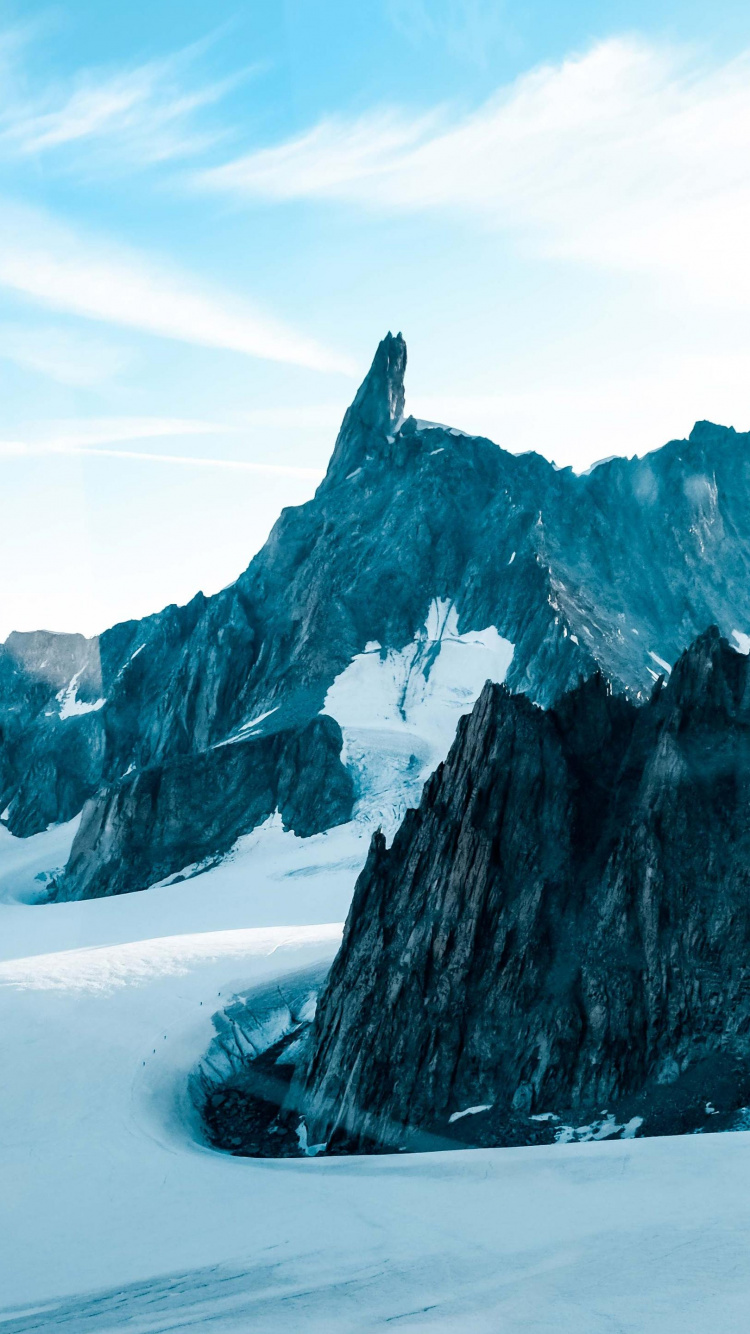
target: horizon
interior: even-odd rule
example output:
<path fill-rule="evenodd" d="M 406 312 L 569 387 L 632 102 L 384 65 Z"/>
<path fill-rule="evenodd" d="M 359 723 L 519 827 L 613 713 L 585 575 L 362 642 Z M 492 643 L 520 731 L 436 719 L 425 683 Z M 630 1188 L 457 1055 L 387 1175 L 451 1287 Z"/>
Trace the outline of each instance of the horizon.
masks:
<path fill-rule="evenodd" d="M 262 545 L 280 510 L 310 497 L 381 328 L 410 329 L 410 412 L 581 471 L 607 457 L 641 455 L 687 433 L 695 420 L 750 424 L 747 255 L 750 13 L 727 0 L 708 15 L 696 0 L 621 5 L 580 0 L 562 16 L 548 0 L 498 5 L 487 0 L 368 0 L 353 15 L 341 0 L 296 0 L 279 13 L 160 0 L 116 14 L 83 0 L 54 12 L 35 2 L 5 5 L 0 22 L 0 147 L 5 173 L 0 215 L 0 389 L 3 395 L 1 541 L 8 580 L 0 636 L 42 625 L 88 634 L 227 585 Z"/>
<path fill-rule="evenodd" d="M 576 477 L 586 477 L 599 468 L 622 459 L 629 462 L 658 453 L 672 445 L 689 443 L 696 428 L 705 425 L 737 435 L 746 435 L 750 433 L 739 431 L 733 426 L 702 419 L 697 420 L 686 437 L 674 437 L 641 453 L 625 454 L 614 454 L 595 460 L 585 468 L 575 469 L 571 464 L 559 465 L 536 449 L 509 451 L 488 436 L 477 436 L 449 423 L 434 422 L 424 418 L 415 418 L 420 424 L 456 430 L 463 436 L 472 439 L 480 439 L 515 457 L 522 457 L 534 454 L 546 462 L 557 471 L 571 470 Z M 184 606 L 197 597 L 210 598 L 234 584 L 249 567 L 254 559 L 264 548 L 270 536 L 270 532 L 235 575 L 225 585 L 207 592 L 201 587 L 180 602 L 172 599 L 140 616 L 125 617 L 111 622 L 97 630 L 86 632 L 76 628 L 52 629 L 39 625 L 26 629 L 10 628 L 0 640 L 0 645 L 5 644 L 13 634 L 80 635 L 89 640 L 95 639 L 116 625 L 157 615 L 170 606 Z M 407 354 L 406 372 L 403 379 L 406 386 L 408 376 L 408 343 L 400 330 L 396 337 L 402 338 Z M 400 425 L 414 415 L 408 411 L 408 396 Z M 379 342 L 377 348 L 394 335 L 390 329 Z M 328 460 L 332 457 L 337 435 L 331 443 Z M 297 503 L 302 505 L 313 499 L 313 493 Z M 368 365 L 368 369 L 359 384 L 364 383 L 372 367 Z M 325 479 L 324 469 L 314 489 Z M 280 516 L 280 511 L 272 520 L 272 529 Z"/>

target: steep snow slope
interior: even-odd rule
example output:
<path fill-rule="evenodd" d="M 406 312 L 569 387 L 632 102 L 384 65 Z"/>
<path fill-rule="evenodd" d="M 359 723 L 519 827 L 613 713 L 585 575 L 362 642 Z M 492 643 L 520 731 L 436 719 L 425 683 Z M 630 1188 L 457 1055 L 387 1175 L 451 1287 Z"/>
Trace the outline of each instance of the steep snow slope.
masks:
<path fill-rule="evenodd" d="M 384 647 L 372 640 L 335 679 L 327 693 L 322 710 L 340 723 L 344 738 L 343 761 L 354 773 L 358 799 L 354 818 L 392 835 L 408 806 L 417 805 L 427 777 L 448 753 L 460 717 L 471 710 L 487 680 L 503 683 L 513 656 L 513 645 L 499 635 L 495 627 L 460 633 L 458 611 L 448 599 L 433 599 L 423 628 L 400 650 Z"/>

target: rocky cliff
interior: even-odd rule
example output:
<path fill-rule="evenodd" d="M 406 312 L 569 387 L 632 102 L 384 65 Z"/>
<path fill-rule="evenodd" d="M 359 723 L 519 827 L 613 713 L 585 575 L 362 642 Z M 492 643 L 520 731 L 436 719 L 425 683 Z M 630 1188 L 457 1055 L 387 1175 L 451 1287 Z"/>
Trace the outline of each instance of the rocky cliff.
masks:
<path fill-rule="evenodd" d="M 419 808 L 408 813 L 389 850 L 377 834 L 356 888 L 342 946 L 319 1004 L 294 1098 L 305 1114 L 309 1142 L 417 1146 L 445 1133 L 460 1116 L 485 1127 L 485 1142 L 511 1142 L 520 1116 L 528 1131 L 563 1114 L 589 1118 L 703 1070 L 732 1083 L 737 1098 L 747 1097 L 750 1016 L 750 664 L 712 628 L 694 643 L 641 707 L 615 694 L 598 674 L 545 712 L 525 697 L 488 684 L 470 717 L 461 721 L 450 755 L 427 783 Z"/>
<path fill-rule="evenodd" d="M 230 850 L 236 840 L 279 810 L 285 827 L 303 838 L 350 819 L 354 800 L 352 777 L 341 762 L 342 733 L 333 719 L 321 715 L 299 729 L 289 729 L 264 737 L 222 743 L 197 755 L 179 757 L 169 763 L 145 767 L 104 788 L 90 801 L 63 877 L 54 883 L 50 893 L 57 898 L 90 898 L 142 889 L 164 878 L 182 873 L 193 874 Z"/>
<path fill-rule="evenodd" d="M 639 460 L 614 459 L 579 477 L 536 454 L 512 455 L 487 440 L 403 416 L 406 351 L 402 336 L 386 336 L 342 425 L 327 474 L 310 503 L 283 512 L 266 543 L 237 582 L 217 595 L 113 627 L 94 641 L 75 636 L 12 636 L 0 650 L 0 816 L 13 834 L 28 835 L 75 814 L 87 799 L 75 858 L 58 891 L 73 895 L 116 884 L 94 868 L 85 886 L 73 871 L 81 847 L 94 848 L 103 803 L 121 801 L 119 785 L 136 772 L 181 764 L 191 822 L 198 810 L 208 752 L 226 740 L 287 734 L 289 744 L 324 707 L 337 718 L 331 688 L 364 653 L 378 653 L 394 667 L 393 709 L 406 724 L 419 759 L 418 725 L 408 718 L 402 699 L 432 689 L 439 676 L 458 713 L 474 703 L 476 673 L 444 645 L 474 645 L 481 633 L 508 647 L 488 674 L 545 705 L 597 669 L 633 699 L 646 698 L 656 677 L 708 623 L 716 622 L 726 636 L 750 633 L 750 436 L 702 423 L 691 435 Z M 414 766 L 406 749 L 403 771 L 422 777 L 446 751 L 433 748 Z M 169 840 L 179 847 L 190 831 L 175 826 Z M 392 808 L 402 810 L 406 789 L 399 771 L 400 797 Z M 157 879 L 144 862 L 139 883 Z M 317 823 L 322 828 L 331 813 L 322 803 Z M 110 843 L 106 865 L 116 865 L 115 843 Z"/>

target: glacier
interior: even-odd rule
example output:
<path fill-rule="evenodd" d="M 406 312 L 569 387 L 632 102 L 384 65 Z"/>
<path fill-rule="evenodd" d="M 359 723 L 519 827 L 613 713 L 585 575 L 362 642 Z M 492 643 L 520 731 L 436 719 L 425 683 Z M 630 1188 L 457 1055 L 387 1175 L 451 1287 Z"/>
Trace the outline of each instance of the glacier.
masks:
<path fill-rule="evenodd" d="M 343 761 L 353 771 L 358 798 L 354 819 L 393 836 L 407 807 L 418 805 L 423 784 L 451 747 L 459 717 L 470 712 L 487 679 L 502 684 L 512 661 L 514 646 L 493 627 L 459 633 L 459 611 L 451 599 L 433 598 L 423 628 L 402 649 L 384 648 L 372 640 L 335 679 L 327 692 L 321 712 L 332 715 L 341 727 L 344 739 Z"/>
<path fill-rule="evenodd" d="M 249 1160 L 217 1153 L 203 1145 L 186 1092 L 188 1072 L 211 1043 L 213 1014 L 250 983 L 283 989 L 285 976 L 333 957 L 341 923 L 306 926 L 297 903 L 297 926 L 253 926 L 253 885 L 249 876 L 244 896 L 236 889 L 217 893 L 213 916 L 224 929 L 206 930 L 210 914 L 188 884 L 120 898 L 31 907 L 15 902 L 0 905 L 5 961 L 0 967 L 0 1014 L 3 1042 L 0 1233 L 3 1237 L 0 1328 L 11 1334 L 35 1330 L 156 1332 L 197 1326 L 221 1334 L 274 1334 L 281 1328 L 316 1334 L 397 1328 L 438 1332 L 596 1334 L 611 1326 L 626 1334 L 734 1334 L 744 1326 L 750 1289 L 747 1198 L 750 1187 L 750 1134 L 563 1144 L 537 1148 L 345 1159 Z M 60 948 L 50 950 L 50 922 L 59 934 Z M 298 867 L 309 863 L 309 849 L 297 848 Z"/>

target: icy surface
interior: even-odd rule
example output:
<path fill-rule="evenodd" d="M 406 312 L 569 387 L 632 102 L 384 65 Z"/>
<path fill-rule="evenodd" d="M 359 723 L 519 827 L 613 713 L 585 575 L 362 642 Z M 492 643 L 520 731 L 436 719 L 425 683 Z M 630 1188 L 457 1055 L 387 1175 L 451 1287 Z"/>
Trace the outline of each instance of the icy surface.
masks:
<path fill-rule="evenodd" d="M 488 676 L 501 680 L 513 650 L 493 629 L 460 635 L 454 608 L 435 602 L 423 634 L 397 654 L 372 643 L 337 680 L 326 703 L 343 724 L 350 754 L 360 754 L 361 818 L 308 840 L 283 831 L 278 815 L 238 843 L 229 858 L 197 878 L 115 898 L 32 906 L 68 854 L 78 821 L 22 841 L 0 827 L 0 1181 L 0 1330 L 137 1334 L 198 1328 L 214 1334 L 340 1334 L 376 1330 L 535 1334 L 734 1334 L 745 1327 L 750 1295 L 750 1133 L 613 1142 L 613 1119 L 559 1130 L 574 1142 L 537 1148 L 345 1159 L 308 1158 L 267 1162 L 231 1158 L 205 1147 L 187 1091 L 189 1078 L 215 1038 L 212 1017 L 253 984 L 266 986 L 281 1001 L 299 969 L 327 963 L 335 953 L 374 814 L 417 794 L 424 771 L 448 748 L 458 719 Z"/>
<path fill-rule="evenodd" d="M 36 877 L 63 861 L 75 828 L 70 825 L 22 842 L 0 830 L 0 1029 L 2 1040 L 0 1167 L 0 1328 L 7 1332 L 59 1330 L 72 1334 L 143 1334 L 197 1328 L 216 1334 L 335 1334 L 392 1329 L 478 1334 L 603 1334 L 734 1334 L 745 1327 L 750 1294 L 750 1134 L 560 1144 L 538 1148 L 350 1159 L 242 1160 L 205 1148 L 186 1093 L 188 1076 L 213 1039 L 212 1015 L 254 983 L 283 992 L 287 975 L 332 957 L 367 838 L 356 824 L 307 841 L 284 833 L 275 818 L 238 845 L 234 858 L 193 881 L 118 898 L 31 907 Z M 604 1124 L 576 1130 L 576 1137 L 609 1130 Z"/>
<path fill-rule="evenodd" d="M 649 655 L 657 664 L 660 667 L 670 676 L 673 667 L 661 657 L 649 649 Z"/>
<path fill-rule="evenodd" d="M 275 706 L 241 725 L 231 736 L 217 743 L 216 748 L 248 738 L 260 724 L 277 711 L 279 706 Z"/>
<path fill-rule="evenodd" d="M 93 702 L 78 701 L 77 696 L 77 689 L 79 680 L 83 670 L 82 668 L 71 680 L 68 685 L 58 692 L 55 698 L 59 705 L 59 715 L 61 720 L 99 710 L 106 702 L 103 697 Z"/>
<path fill-rule="evenodd" d="M 459 718 L 470 711 L 487 679 L 502 683 L 512 660 L 513 645 L 499 635 L 495 627 L 459 633 L 459 612 L 450 600 L 434 599 L 424 626 L 415 639 L 400 650 L 384 649 L 371 642 L 334 681 L 327 694 L 322 711 L 337 719 L 345 736 L 344 761 L 353 769 L 359 797 L 356 818 L 372 827 L 380 824 L 388 834 L 395 830 L 407 806 L 417 806 L 425 780 L 451 747 Z"/>
<path fill-rule="evenodd" d="M 468 1115 L 474 1115 L 491 1109 L 492 1104 L 479 1104 L 453 1113 L 449 1118 L 449 1123 L 453 1123 L 463 1118 Z"/>
<path fill-rule="evenodd" d="M 735 647 L 738 652 L 745 655 L 750 654 L 750 635 L 749 635 L 734 628 L 732 635 L 736 642 Z"/>

